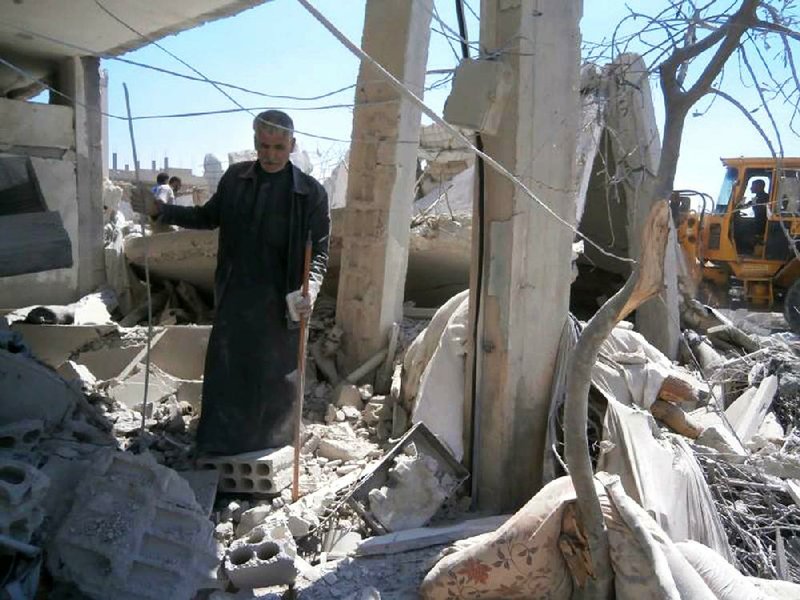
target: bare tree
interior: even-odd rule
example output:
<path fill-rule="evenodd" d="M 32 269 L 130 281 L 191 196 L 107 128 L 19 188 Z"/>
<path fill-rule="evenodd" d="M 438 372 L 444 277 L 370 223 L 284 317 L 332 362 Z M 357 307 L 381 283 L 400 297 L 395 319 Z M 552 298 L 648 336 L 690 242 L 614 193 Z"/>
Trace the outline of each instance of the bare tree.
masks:
<path fill-rule="evenodd" d="M 658 75 L 664 99 L 665 119 L 660 160 L 655 176 L 644 179 L 640 193 L 656 203 L 650 217 L 640 262 L 622 289 L 598 311 L 585 328 L 570 359 L 565 416 L 566 460 L 576 490 L 578 509 L 588 542 L 592 576 L 577 597 L 603 599 L 612 596 L 612 579 L 607 537 L 600 505 L 595 490 L 586 434 L 587 406 L 591 368 L 601 344 L 619 319 L 661 290 L 669 218 L 665 204 L 655 202 L 668 197 L 672 190 L 686 118 L 703 98 L 708 96 L 730 102 L 740 110 L 766 141 L 773 155 L 783 155 L 782 131 L 771 110 L 777 101 L 787 103 L 792 109 L 789 128 L 795 135 L 800 99 L 800 87 L 793 52 L 800 37 L 796 29 L 799 19 L 794 0 L 708 0 L 703 4 L 690 0 L 670 0 L 661 12 L 647 14 L 629 9 L 629 13 L 616 28 L 609 42 L 592 46 L 583 54 L 594 62 L 614 61 L 619 54 L 633 51 L 642 55 L 650 72 Z M 759 112 L 755 115 L 734 92 L 721 89 L 724 78 L 733 66 L 743 86 L 753 86 L 757 92 Z"/>
<path fill-rule="evenodd" d="M 788 129 L 797 136 L 800 111 L 800 81 L 794 59 L 800 40 L 800 12 L 796 0 L 709 0 L 703 3 L 692 0 L 670 0 L 661 10 L 649 14 L 630 8 L 628 14 L 617 26 L 608 40 L 587 44 L 584 53 L 591 61 L 612 60 L 621 53 L 633 51 L 642 55 L 651 73 L 658 76 L 663 96 L 665 115 L 661 157 L 657 174 L 652 183 L 651 198 L 666 198 L 672 190 L 686 117 L 697 112 L 698 102 L 707 97 L 727 101 L 740 110 L 761 135 L 774 156 L 783 156 L 782 134 Z M 773 108 L 783 102 L 791 108 L 790 122 L 781 126 L 774 117 Z M 737 91 L 754 88 L 758 99 L 757 105 L 748 107 Z M 731 70 L 738 81 L 735 90 L 724 83 L 731 78 Z"/>

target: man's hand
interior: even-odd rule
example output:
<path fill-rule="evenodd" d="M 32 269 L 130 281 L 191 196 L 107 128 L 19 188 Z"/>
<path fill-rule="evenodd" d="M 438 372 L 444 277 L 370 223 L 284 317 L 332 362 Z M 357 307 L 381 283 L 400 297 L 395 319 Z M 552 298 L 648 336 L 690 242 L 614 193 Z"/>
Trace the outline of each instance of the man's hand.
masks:
<path fill-rule="evenodd" d="M 302 290 L 297 290 L 287 294 L 286 299 L 290 316 L 293 321 L 298 321 L 310 318 L 313 311 L 313 304 L 314 300 L 310 294 L 307 296 L 303 296 Z"/>
<path fill-rule="evenodd" d="M 132 189 L 130 194 L 131 202 L 131 206 L 134 212 L 152 217 L 157 217 L 161 212 L 161 207 L 164 203 L 157 200 L 149 189 L 145 185 L 141 184 Z"/>

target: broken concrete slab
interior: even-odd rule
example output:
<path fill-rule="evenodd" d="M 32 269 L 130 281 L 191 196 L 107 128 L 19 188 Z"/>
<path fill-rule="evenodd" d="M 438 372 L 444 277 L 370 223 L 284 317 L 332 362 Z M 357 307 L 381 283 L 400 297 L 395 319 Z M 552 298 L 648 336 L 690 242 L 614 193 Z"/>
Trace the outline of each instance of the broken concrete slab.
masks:
<path fill-rule="evenodd" d="M 3 215 L 0 219 L 0 276 L 4 277 L 60 269 L 67 269 L 73 266 L 72 246 L 59 211 L 46 211 L 44 212 L 29 212 L 18 214 Z"/>
<path fill-rule="evenodd" d="M 355 553 L 359 556 L 365 556 L 383 554 L 396 554 L 413 550 L 450 543 L 459 540 L 481 535 L 495 530 L 508 520 L 511 515 L 495 516 L 471 519 L 447 526 L 414 528 L 406 530 L 368 538 L 359 543 Z"/>
<path fill-rule="evenodd" d="M 10 327 L 21 334 L 35 356 L 47 365 L 57 369 L 77 350 L 93 341 L 101 338 L 117 328 L 113 325 L 36 325 L 21 323 L 15 323 Z"/>
<path fill-rule="evenodd" d="M 76 382 L 81 386 L 85 388 L 91 388 L 97 384 L 97 379 L 89 370 L 85 365 L 81 365 L 70 360 L 68 360 L 58 367 L 57 372 L 65 381 L 72 382 Z"/>
<path fill-rule="evenodd" d="M 143 365 L 139 365 L 136 372 L 131 376 L 109 388 L 107 392 L 110 397 L 124 406 L 141 412 L 144 393 L 146 373 Z M 151 407 L 155 403 L 173 394 L 177 391 L 179 384 L 175 379 L 168 376 L 152 364 L 148 382 L 148 402 Z"/>
<path fill-rule="evenodd" d="M 185 479 L 194 492 L 196 500 L 207 516 L 211 516 L 218 487 L 219 473 L 215 470 L 202 469 L 204 470 L 176 471 L 183 479 Z"/>
<path fill-rule="evenodd" d="M 0 425 L 31 419 L 44 421 L 48 425 L 54 425 L 60 422 L 81 398 L 79 393 L 53 371 L 34 360 L 19 354 L 13 354 L 0 348 L 0 398 L 5 399 L 0 404 Z"/>
<path fill-rule="evenodd" d="M 203 378 L 206 352 L 211 331 L 211 326 L 188 326 L 176 325 L 166 327 L 166 332 L 159 342 L 152 348 L 151 357 L 153 363 L 170 375 L 176 378 L 186 380 L 199 380 Z"/>
<path fill-rule="evenodd" d="M 213 468 L 218 470 L 221 478 L 219 486 L 221 491 L 230 492 L 256 494 L 277 494 L 291 483 L 291 467 L 294 457 L 293 446 L 261 450 L 232 456 L 216 457 L 204 457 L 198 460 L 198 467 L 203 468 Z"/>
<path fill-rule="evenodd" d="M 327 427 L 317 449 L 317 455 L 330 460 L 338 460 L 347 461 L 364 459 L 378 447 L 358 437 L 348 423 L 335 423 Z"/>
<path fill-rule="evenodd" d="M 264 522 L 273 512 L 273 505 L 269 502 L 264 502 L 243 512 L 236 527 L 235 534 L 237 538 L 245 535 L 258 525 Z"/>
<path fill-rule="evenodd" d="M 741 442 L 746 445 L 758 430 L 771 406 L 778 387 L 778 378 L 774 375 L 770 375 L 762 380 L 758 388 L 750 388 L 730 405 L 725 411 L 727 417 Z"/>
<path fill-rule="evenodd" d="M 94 460 L 91 469 L 78 487 L 72 508 L 47 548 L 50 572 L 58 579 L 70 581 L 91 597 L 101 598 L 162 599 L 166 597 L 189 600 L 199 589 L 216 586 L 214 572 L 218 564 L 212 525 L 197 502 L 193 490 L 176 472 L 157 464 L 152 456 L 106 451 Z"/>
<path fill-rule="evenodd" d="M 251 589 L 279 585 L 288 585 L 294 582 L 297 572 L 294 562 L 297 552 L 294 540 L 286 524 L 268 524 L 256 527 L 246 537 L 236 541 L 231 545 L 225 560 L 225 571 L 232 583 L 238 588 Z"/>
<path fill-rule="evenodd" d="M 337 532 L 336 540 L 328 552 L 328 560 L 339 560 L 355 553 L 358 546 L 362 540 L 362 536 L 358 532 L 350 531 L 343 532 L 345 533 Z"/>

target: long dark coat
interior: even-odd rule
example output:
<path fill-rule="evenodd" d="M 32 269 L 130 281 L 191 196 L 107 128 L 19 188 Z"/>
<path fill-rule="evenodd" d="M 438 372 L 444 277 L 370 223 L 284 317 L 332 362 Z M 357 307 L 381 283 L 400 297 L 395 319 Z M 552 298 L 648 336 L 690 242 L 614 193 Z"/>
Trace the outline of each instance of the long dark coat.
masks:
<path fill-rule="evenodd" d="M 202 411 L 197 435 L 198 451 L 204 454 L 233 454 L 283 445 L 291 442 L 295 384 L 293 374 L 297 362 L 298 330 L 288 319 L 284 295 L 301 287 L 305 243 L 310 231 L 312 242 L 311 286 L 320 286 L 327 267 L 330 227 L 329 206 L 325 190 L 317 181 L 290 164 L 274 188 L 264 187 L 265 175 L 256 162 L 232 164 L 220 180 L 217 191 L 205 205 L 198 207 L 163 206 L 159 222 L 205 230 L 219 227 L 219 244 L 215 283 L 216 312 L 205 363 Z M 267 185 L 271 187 L 276 180 L 273 176 Z"/>

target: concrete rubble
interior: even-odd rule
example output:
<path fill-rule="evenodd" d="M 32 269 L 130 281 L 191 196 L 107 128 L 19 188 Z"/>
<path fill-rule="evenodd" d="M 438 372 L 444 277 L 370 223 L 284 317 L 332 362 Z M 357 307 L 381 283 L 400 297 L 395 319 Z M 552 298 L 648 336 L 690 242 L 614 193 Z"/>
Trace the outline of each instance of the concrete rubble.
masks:
<path fill-rule="evenodd" d="M 203 513 L 189 485 L 175 472 L 157 464 L 151 456 L 136 457 L 125 453 L 108 452 L 96 458 L 89 473 L 79 482 L 72 508 L 49 546 L 49 567 L 54 577 L 70 581 L 92 597 L 162 598 L 166 595 L 175 598 L 191 598 L 198 589 L 214 584 L 218 562 L 212 526 Z"/>
<path fill-rule="evenodd" d="M 322 296 L 311 326 L 312 363 L 318 363 L 307 383 L 300 471 L 301 500 L 290 502 L 292 447 L 194 462 L 193 436 L 202 404 L 202 367 L 209 329 L 202 326 L 159 326 L 154 331 L 148 407 L 142 416 L 145 331 L 105 322 L 66 325 L 30 324 L 20 310 L 2 339 L 0 369 L 26 384 L 12 389 L 24 402 L 2 404 L 0 424 L 0 502 L 4 506 L 0 534 L 42 549 L 54 590 L 68 582 L 97 599 L 125 593 L 133 597 L 191 597 L 202 587 L 210 597 L 270 597 L 291 584 L 301 598 L 356 597 L 371 585 L 377 594 L 414 593 L 441 549 L 471 536 L 487 535 L 503 521 L 460 527 L 470 503 L 463 489 L 452 495 L 453 477 L 415 445 L 391 458 L 381 483 L 366 490 L 362 513 L 348 500 L 377 470 L 409 426 L 423 422 L 456 457 L 465 450 L 460 425 L 463 413 L 467 298 L 464 292 L 445 304 L 430 320 L 403 322 L 394 363 L 400 365 L 386 394 L 376 392 L 376 386 L 351 384 L 342 374 L 334 304 Z M 646 508 L 673 541 L 698 540 L 751 577 L 778 577 L 778 555 L 790 574 L 800 572 L 792 522 L 800 513 L 800 446 L 792 425 L 800 412 L 800 371 L 795 370 L 798 342 L 761 319 L 748 330 L 743 316 L 737 315 L 746 337 L 739 336 L 721 312 L 685 334 L 688 348 L 703 349 L 700 363 L 673 363 L 623 324 L 608 340 L 592 377 L 606 417 L 596 423 L 598 467 L 618 476 L 627 494 Z M 774 542 L 774 530 L 783 531 L 780 551 Z M 124 511 L 119 501 L 119 486 L 126 488 Z M 128 548 L 124 555 L 103 548 Z M 551 447 L 561 448 L 557 433 Z M 399 580 L 390 575 L 399 564 Z"/>
<path fill-rule="evenodd" d="M 395 458 L 393 466 L 388 470 L 388 485 L 369 491 L 369 508 L 372 513 L 384 526 L 389 531 L 397 531 L 419 527 L 426 524 L 434 515 L 447 497 L 450 489 L 455 482 L 449 473 L 442 472 L 436 459 L 417 451 L 413 443 L 404 453 Z"/>

